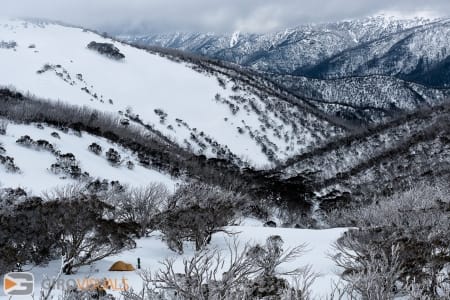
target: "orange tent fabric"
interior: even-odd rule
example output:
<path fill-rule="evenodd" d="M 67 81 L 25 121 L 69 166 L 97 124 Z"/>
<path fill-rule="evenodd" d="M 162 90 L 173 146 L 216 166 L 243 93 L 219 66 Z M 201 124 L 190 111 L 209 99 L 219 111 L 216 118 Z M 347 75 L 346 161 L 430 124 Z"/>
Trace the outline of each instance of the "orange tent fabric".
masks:
<path fill-rule="evenodd" d="M 129 264 L 122 261 L 117 261 L 110 267 L 109 271 L 134 271 L 135 269 L 132 264 Z"/>

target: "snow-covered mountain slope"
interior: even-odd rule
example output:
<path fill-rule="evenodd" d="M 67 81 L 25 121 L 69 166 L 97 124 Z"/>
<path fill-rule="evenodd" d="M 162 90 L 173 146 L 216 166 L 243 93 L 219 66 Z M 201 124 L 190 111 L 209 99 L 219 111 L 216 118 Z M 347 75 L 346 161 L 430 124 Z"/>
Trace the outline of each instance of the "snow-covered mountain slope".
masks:
<path fill-rule="evenodd" d="M 389 75 L 430 85 L 441 86 L 448 86 L 450 82 L 449 77 L 442 77 L 437 75 L 448 74 L 448 58 L 450 54 L 450 19 L 443 19 L 422 26 L 416 27 L 393 34 L 347 49 L 336 55 L 307 70 L 300 70 L 296 73 L 310 76 L 332 78 L 347 76 L 369 75 L 378 74 Z"/>
<path fill-rule="evenodd" d="M 442 89 L 432 88 L 388 76 L 379 76 L 349 77 L 325 80 L 289 75 L 265 74 L 270 78 L 282 86 L 301 97 L 303 97 L 323 111 L 339 117 L 364 123 L 377 123 L 396 117 L 401 113 L 410 112 L 425 107 L 437 106 L 450 100 L 450 89 Z"/>
<path fill-rule="evenodd" d="M 191 33 L 157 34 L 145 36 L 130 36 L 121 38 L 131 42 L 143 45 L 153 45 L 178 49 L 239 64 L 262 72 L 281 86 L 303 98 L 309 98 L 311 104 L 325 112 L 349 120 L 367 123 L 378 122 L 396 116 L 403 111 L 408 111 L 419 107 L 439 104 L 448 97 L 448 90 L 442 90 L 450 85 L 449 30 L 449 19 L 398 19 L 394 17 L 377 16 L 361 19 L 314 25 L 306 25 L 271 34 L 248 34 L 242 33 L 230 35 Z"/>
<path fill-rule="evenodd" d="M 25 125 L 21 124 L 9 123 L 5 134 L 0 136 L 0 188 L 21 188 L 32 194 L 39 194 L 44 191 L 60 186 L 74 183 L 79 180 L 86 181 L 97 180 L 118 181 L 122 184 L 133 186 L 144 186 L 152 182 L 159 182 L 164 184 L 173 191 L 176 180 L 172 179 L 169 175 L 146 168 L 140 165 L 137 156 L 130 151 L 105 139 L 67 129 L 63 129 L 36 124 Z M 112 148 L 120 155 L 120 159 L 116 164 L 108 161 L 106 153 Z M 94 144 L 98 145 L 98 153 L 94 153 L 89 147 Z M 66 154 L 74 154 L 73 159 Z"/>
<path fill-rule="evenodd" d="M 192 33 L 154 34 L 143 36 L 122 36 L 121 38 L 132 42 L 147 45 L 153 45 L 178 49 L 233 62 L 263 71 L 282 74 L 301 74 L 323 61 L 336 55 L 347 49 L 353 48 L 407 30 L 420 27 L 433 22 L 434 20 L 417 18 L 404 20 L 387 16 L 376 16 L 361 19 L 344 21 L 333 23 L 305 25 L 270 34 L 250 34 L 240 33 L 237 39 L 237 35 Z"/>
<path fill-rule="evenodd" d="M 326 146 L 295 158 L 291 160 L 280 169 L 286 177 L 297 176 L 301 174 L 307 174 L 314 183 L 318 198 L 327 205 L 338 206 L 343 204 L 339 200 L 352 201 L 356 200 L 367 201 L 377 195 L 387 194 L 410 187 L 422 181 L 432 184 L 439 182 L 444 182 L 450 178 L 450 141 L 448 137 L 450 130 L 449 122 L 450 110 L 449 103 L 442 106 L 426 109 L 410 114 L 391 122 L 372 128 L 365 132 L 347 137 L 333 142 Z M 338 200 L 343 194 L 347 195 Z"/>
<path fill-rule="evenodd" d="M 88 106 L 97 110 L 116 114 L 152 129 L 196 153 L 203 154 L 209 157 L 230 158 L 249 161 L 254 165 L 260 166 L 276 160 L 283 160 L 310 147 L 323 143 L 331 137 L 343 133 L 342 129 L 322 117 L 300 100 L 296 103 L 283 99 L 267 87 L 261 89 L 232 76 L 222 69 L 221 73 L 205 69 L 200 66 L 182 61 L 176 58 L 168 59 L 160 55 L 119 43 L 82 29 L 54 24 L 7 20 L 0 22 L 0 40 L 10 47 L 0 47 L 0 85 L 13 87 L 19 91 L 52 100 L 59 100 L 73 105 Z M 93 43 L 113 43 L 104 54 L 99 53 L 101 44 Z"/>

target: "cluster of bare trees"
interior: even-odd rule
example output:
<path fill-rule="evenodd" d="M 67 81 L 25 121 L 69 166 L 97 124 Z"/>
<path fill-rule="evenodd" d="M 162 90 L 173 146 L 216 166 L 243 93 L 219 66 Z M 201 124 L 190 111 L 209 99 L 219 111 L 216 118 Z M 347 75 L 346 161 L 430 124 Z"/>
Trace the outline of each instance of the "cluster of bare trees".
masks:
<path fill-rule="evenodd" d="M 235 240 L 227 244 L 228 248 L 224 251 L 214 248 L 206 247 L 196 252 L 192 257 L 183 259 L 182 264 L 182 272 L 177 272 L 174 259 L 167 259 L 163 261 L 161 270 L 153 273 L 148 270 L 143 270 L 140 274 L 144 284 L 141 291 L 127 291 L 122 293 L 125 299 L 139 299 L 143 300 L 162 299 L 195 299 L 206 300 L 259 299 L 302 300 L 311 299 L 310 288 L 317 275 L 307 266 L 286 271 L 281 271 L 279 266 L 288 262 L 302 255 L 306 249 L 306 245 L 302 245 L 289 249 L 284 249 L 282 239 L 278 236 L 270 236 L 264 244 L 251 245 L 249 244 L 241 245 Z M 290 283 L 286 278 L 290 278 L 294 284 Z"/>
<path fill-rule="evenodd" d="M 221 231 L 225 231 L 225 227 L 234 223 L 236 216 L 240 213 L 243 197 L 239 194 L 221 189 L 221 188 L 200 183 L 188 183 L 180 186 L 174 194 L 168 198 L 167 204 L 164 210 L 155 217 L 155 226 L 164 235 L 164 239 L 172 250 L 183 253 L 183 241 L 193 241 L 197 251 L 209 243 L 213 234 Z"/>
<path fill-rule="evenodd" d="M 197 182 L 191 182 L 180 185 L 172 195 L 164 184 L 152 183 L 144 187 L 136 188 L 121 187 L 109 189 L 97 193 L 104 201 L 116 207 L 115 214 L 115 220 L 133 222 L 139 225 L 139 236 L 147 236 L 154 231 L 158 231 L 170 249 L 179 253 L 183 253 L 183 242 L 193 242 L 198 252 L 211 241 L 211 237 L 214 233 L 226 231 L 225 227 L 234 224 L 236 220 L 242 213 L 241 209 L 245 202 L 245 196 L 219 187 Z"/>
<path fill-rule="evenodd" d="M 289 249 L 285 249 L 283 240 L 278 236 L 270 236 L 264 244 L 241 244 L 235 239 L 224 251 L 209 245 L 212 234 L 226 230 L 226 226 L 234 223 L 245 200 L 242 195 L 216 187 L 196 182 L 182 184 L 172 195 L 163 184 L 154 183 L 142 188 L 131 188 L 118 183 L 98 182 L 87 185 L 75 184 L 55 189 L 44 194 L 43 199 L 35 198 L 31 201 L 21 194 L 23 203 L 15 208 L 16 220 L 24 220 L 27 215 L 42 226 L 31 232 L 33 237 L 20 249 L 30 249 L 37 245 L 49 253 L 42 257 L 42 263 L 58 256 L 63 257 L 61 273 L 68 274 L 75 272 L 79 266 L 88 265 L 105 257 L 134 246 L 134 238 L 146 236 L 157 230 L 172 249 L 182 253 L 184 242 L 194 242 L 196 250 L 192 256 L 183 260 L 183 267 L 180 274 L 174 259 L 167 259 L 162 262 L 161 269 L 155 273 L 146 270 L 141 273 L 144 284 L 143 291 L 124 291 L 123 299 L 305 299 L 310 299 L 310 287 L 316 276 L 309 266 L 282 271 L 281 266 L 302 255 L 306 250 L 306 244 Z M 65 291 L 64 298 L 75 299 L 81 295 L 79 290 Z M 47 240 L 40 241 L 36 231 L 48 231 Z M 40 263 L 31 257 L 23 257 L 22 263 L 31 262 Z M 108 296 L 93 293 L 90 297 Z M 292 277 L 295 284 L 291 284 L 287 277 Z M 51 291 L 44 291 L 43 295 L 51 295 Z M 35 227 L 30 224 L 25 231 Z M 23 242 L 28 239 L 24 235 Z"/>
<path fill-rule="evenodd" d="M 54 257 L 59 252 L 69 259 L 75 259 L 73 264 L 68 264 L 66 273 L 70 273 L 79 266 L 91 263 L 132 245 L 130 237 L 145 237 L 154 231 L 158 231 L 171 250 L 182 253 L 184 242 L 193 242 L 198 252 L 209 243 L 214 233 L 226 231 L 225 227 L 234 223 L 237 216 L 241 214 L 241 204 L 245 198 L 239 194 L 202 183 L 194 182 L 181 185 L 172 195 L 164 184 L 152 183 L 144 187 L 137 188 L 124 186 L 117 182 L 97 182 L 72 184 L 44 193 L 43 198 L 22 196 L 22 194 L 9 196 L 5 193 L 1 195 L 0 204 L 9 206 L 0 210 L 5 212 L 0 217 L 7 226 L 1 228 L 4 238 L 0 241 L 4 251 L 10 250 L 11 255 L 5 255 L 4 259 L 9 258 L 10 262 L 26 263 L 30 262 L 41 263 Z M 35 258 L 28 250 L 41 247 L 44 254 Z M 13 238 L 15 229 L 24 234 L 16 234 L 17 244 L 8 245 L 7 240 Z M 39 232 L 48 232 L 41 239 Z M 108 230 L 119 229 L 115 235 Z M 24 252 L 22 258 L 15 255 Z"/>
<path fill-rule="evenodd" d="M 110 190 L 103 195 L 106 196 L 105 200 L 116 207 L 115 215 L 115 219 L 126 222 L 133 222 L 139 225 L 139 236 L 142 237 L 149 236 L 155 229 L 155 217 L 164 210 L 170 193 L 166 186 L 160 183 L 151 183 L 146 186 L 137 188 L 135 187 L 125 189 L 119 192 L 116 189 Z"/>
<path fill-rule="evenodd" d="M 350 230 L 338 240 L 335 247 L 338 253 L 333 257 L 337 264 L 343 268 L 342 278 L 348 282 L 349 293 L 364 299 L 392 299 L 406 294 L 411 299 L 448 299 L 450 295 L 450 277 L 448 272 L 450 265 L 450 191 L 446 185 L 434 185 L 418 184 L 413 189 L 384 198 L 377 199 L 374 203 L 368 206 L 336 212 L 330 218 L 331 223 L 338 226 L 349 225 L 359 228 Z"/>
<path fill-rule="evenodd" d="M 65 265 L 63 270 L 64 274 L 72 274 L 81 266 L 90 264 L 128 248 L 134 247 L 135 243 L 133 238 L 136 234 L 138 224 L 131 222 L 123 222 L 117 221 L 112 217 L 114 208 L 101 200 L 94 195 L 78 193 L 78 188 L 73 187 L 58 190 L 48 195 L 45 200 L 38 197 L 28 197 L 22 193 L 9 192 L 2 196 L 9 197 L 11 201 L 0 201 L 3 207 L 0 211 L 0 221 L 2 225 L 0 229 L 0 273 L 6 273 L 18 265 L 33 264 L 44 264 L 53 259 L 63 256 Z"/>

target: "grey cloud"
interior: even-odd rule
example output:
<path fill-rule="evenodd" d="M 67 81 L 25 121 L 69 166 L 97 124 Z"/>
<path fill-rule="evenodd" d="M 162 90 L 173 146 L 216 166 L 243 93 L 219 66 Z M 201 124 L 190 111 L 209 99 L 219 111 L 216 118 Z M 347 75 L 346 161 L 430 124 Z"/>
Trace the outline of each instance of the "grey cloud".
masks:
<path fill-rule="evenodd" d="M 264 32 L 283 29 L 311 22 L 325 22 L 371 15 L 385 11 L 408 16 L 422 14 L 437 16 L 450 15 L 450 1 L 444 0 L 339 0 L 216 0 L 12 0 L 2 4 L 1 15 L 20 17 L 29 17 L 53 19 L 96 29 L 115 32 L 161 32 L 184 31 L 221 32 L 231 32 L 237 30 L 252 32 Z"/>

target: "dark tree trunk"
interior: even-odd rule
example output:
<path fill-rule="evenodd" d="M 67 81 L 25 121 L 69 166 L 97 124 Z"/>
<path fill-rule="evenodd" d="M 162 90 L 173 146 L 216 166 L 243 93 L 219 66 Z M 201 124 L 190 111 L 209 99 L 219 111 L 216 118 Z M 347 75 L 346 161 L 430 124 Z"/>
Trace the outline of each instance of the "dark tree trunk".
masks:
<path fill-rule="evenodd" d="M 63 268 L 63 272 L 65 275 L 69 275 L 73 274 L 73 264 L 70 262 L 66 262 Z"/>

